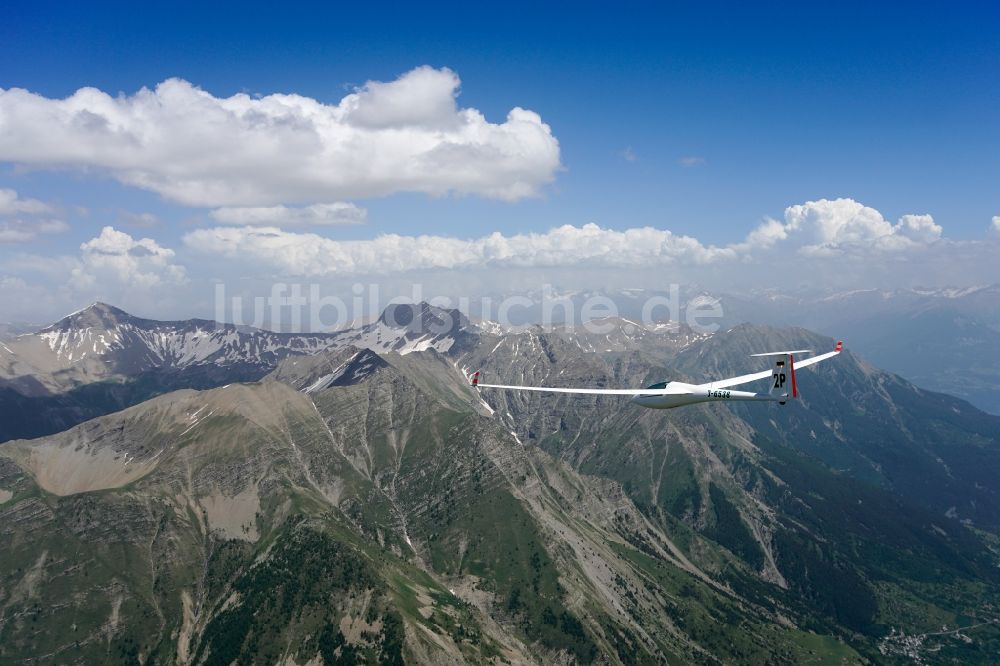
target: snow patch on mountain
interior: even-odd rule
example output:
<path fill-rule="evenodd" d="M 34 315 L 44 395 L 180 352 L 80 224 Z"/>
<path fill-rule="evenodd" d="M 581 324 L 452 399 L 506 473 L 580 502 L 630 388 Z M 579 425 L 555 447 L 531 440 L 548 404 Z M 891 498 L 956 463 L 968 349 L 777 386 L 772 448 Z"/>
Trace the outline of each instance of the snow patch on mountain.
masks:
<path fill-rule="evenodd" d="M 380 320 L 361 328 L 344 332 L 337 335 L 335 345 L 340 346 L 351 345 L 368 349 L 380 353 L 394 352 L 403 355 L 410 353 L 432 349 L 441 353 L 447 352 L 455 344 L 455 339 L 451 332 L 438 333 L 428 332 L 414 332 L 407 328 L 398 328 L 388 325 Z"/>
<path fill-rule="evenodd" d="M 82 329 L 70 328 L 49 328 L 37 334 L 60 360 L 73 363 L 92 355 L 107 356 L 120 352 L 127 353 L 136 364 L 154 367 L 168 366 L 181 368 L 202 363 L 228 364 L 247 363 L 258 365 L 269 365 L 278 357 L 291 353 L 310 353 L 327 348 L 336 343 L 335 337 L 327 335 L 293 335 L 272 333 L 265 331 L 241 332 L 230 326 L 192 326 L 189 322 L 159 323 L 151 327 L 124 321 L 106 329 L 87 327 Z"/>

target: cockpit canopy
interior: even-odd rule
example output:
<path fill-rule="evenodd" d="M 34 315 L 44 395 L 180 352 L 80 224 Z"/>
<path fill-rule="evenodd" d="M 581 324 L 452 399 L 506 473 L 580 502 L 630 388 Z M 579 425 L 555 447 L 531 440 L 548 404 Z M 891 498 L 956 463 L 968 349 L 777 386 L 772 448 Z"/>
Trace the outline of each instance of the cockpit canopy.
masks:
<path fill-rule="evenodd" d="M 665 389 L 669 383 L 668 381 L 662 381 L 664 382 L 659 382 L 646 387 L 648 389 Z"/>

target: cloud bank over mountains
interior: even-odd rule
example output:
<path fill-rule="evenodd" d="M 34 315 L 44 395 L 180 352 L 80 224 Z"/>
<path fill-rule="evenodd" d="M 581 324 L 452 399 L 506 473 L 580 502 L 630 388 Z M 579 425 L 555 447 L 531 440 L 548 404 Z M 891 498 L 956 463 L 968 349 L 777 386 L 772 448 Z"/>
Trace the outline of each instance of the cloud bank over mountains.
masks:
<path fill-rule="evenodd" d="M 438 235 L 380 235 L 368 240 L 335 240 L 310 231 L 294 231 L 256 223 L 282 219 L 289 226 L 306 226 L 331 213 L 322 207 L 234 209 L 231 215 L 216 211 L 216 219 L 243 225 L 200 228 L 186 233 L 175 248 L 107 226 L 97 236 L 81 244 L 77 254 L 59 257 L 22 256 L 0 264 L 0 274 L 11 303 L 66 302 L 66 307 L 99 298 L 127 305 L 164 299 L 207 306 L 216 284 L 226 284 L 229 294 L 244 289 L 267 289 L 268 281 L 295 281 L 324 284 L 342 290 L 357 282 L 423 283 L 447 296 L 462 296 L 462 288 L 501 292 L 528 279 L 577 288 L 600 288 L 615 280 L 622 285 L 662 288 L 671 282 L 696 282 L 711 288 L 796 287 L 907 286 L 946 283 L 950 276 L 961 275 L 972 283 L 995 281 L 994 267 L 1000 259 L 1000 240 L 951 241 L 929 214 L 908 214 L 891 223 L 879 211 L 848 198 L 807 202 L 787 207 L 781 219 L 766 218 L 742 240 L 724 245 L 707 244 L 694 237 L 650 227 L 615 230 L 594 224 L 558 226 L 542 233 L 492 234 L 472 239 Z"/>
<path fill-rule="evenodd" d="M 390 82 L 369 82 L 334 105 L 296 94 L 240 95 L 218 98 L 184 80 L 173 78 L 129 96 L 114 96 L 94 88 L 81 88 L 66 99 L 52 99 L 21 89 L 0 89 L 0 160 L 37 168 L 68 167 L 102 170 L 123 183 L 155 192 L 172 201 L 188 206 L 213 207 L 324 203 L 403 192 L 419 192 L 431 195 L 470 194 L 510 201 L 536 196 L 561 167 L 559 143 L 537 113 L 518 107 L 511 109 L 503 123 L 490 123 L 478 109 L 457 107 L 460 79 L 453 71 L 422 66 Z"/>
<path fill-rule="evenodd" d="M 558 226 L 546 232 L 505 235 L 498 232 L 480 238 L 468 239 L 434 235 L 408 236 L 389 234 L 362 241 L 337 241 L 313 233 L 289 232 L 275 226 L 218 227 L 191 231 L 184 236 L 184 243 L 192 250 L 233 260 L 250 260 L 256 266 L 265 266 L 278 275 L 301 277 L 359 276 L 439 269 L 512 268 L 601 268 L 698 267 L 744 263 L 765 258 L 773 251 L 815 260 L 846 255 L 872 257 L 924 250 L 941 241 L 943 230 L 930 215 L 905 214 L 893 225 L 876 210 L 849 199 L 823 200 L 787 207 L 783 220 L 767 219 L 742 241 L 723 246 L 707 245 L 696 238 L 650 227 L 612 230 L 594 224 Z"/>
<path fill-rule="evenodd" d="M 476 239 L 464 239 L 434 235 L 411 236 L 389 234 L 362 241 L 336 241 L 315 234 L 287 232 L 275 227 L 253 228 L 249 227 L 200 229 L 184 235 L 185 244 L 198 251 L 234 259 L 245 258 L 264 264 L 279 274 L 301 277 L 316 277 L 337 275 L 360 276 L 420 270 L 449 269 L 609 266 L 646 266 L 668 263 L 706 263 L 732 252 L 724 248 L 705 247 L 696 239 L 649 227 L 619 231 L 603 229 L 594 223 L 580 226 L 564 225 L 543 233 L 529 233 L 506 236 L 498 232 Z"/>

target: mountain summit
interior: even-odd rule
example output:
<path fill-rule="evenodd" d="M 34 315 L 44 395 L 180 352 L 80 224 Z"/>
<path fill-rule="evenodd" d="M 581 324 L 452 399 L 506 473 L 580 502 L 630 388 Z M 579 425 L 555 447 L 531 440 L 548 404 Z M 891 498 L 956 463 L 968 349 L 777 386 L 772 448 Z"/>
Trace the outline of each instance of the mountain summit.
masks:
<path fill-rule="evenodd" d="M 455 309 L 446 309 L 434 306 L 426 302 L 421 302 L 416 304 L 391 304 L 384 309 L 378 320 L 384 325 L 393 328 L 404 328 L 413 332 L 431 332 L 438 334 L 449 332 L 456 332 L 469 326 L 469 320 L 459 311 Z"/>
<path fill-rule="evenodd" d="M 121 309 L 101 302 L 96 302 L 87 307 L 71 314 L 44 328 L 41 332 L 91 328 L 111 329 L 125 322 L 138 320 L 139 319 Z"/>

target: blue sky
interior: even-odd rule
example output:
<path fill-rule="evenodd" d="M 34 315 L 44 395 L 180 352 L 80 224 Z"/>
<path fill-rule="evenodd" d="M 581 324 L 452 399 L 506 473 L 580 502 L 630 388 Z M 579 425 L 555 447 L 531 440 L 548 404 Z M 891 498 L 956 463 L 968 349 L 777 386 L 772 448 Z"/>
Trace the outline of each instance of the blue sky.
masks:
<path fill-rule="evenodd" d="M 650 226 L 693 237 L 708 247 L 739 243 L 768 216 L 781 220 L 786 207 L 818 200 L 848 198 L 879 211 L 890 224 L 906 214 L 930 214 L 950 241 L 988 239 L 992 217 L 1000 214 L 1000 10 L 990 3 L 843 4 L 814 6 L 699 3 L 680 8 L 654 3 L 610 7 L 607 3 L 439 4 L 431 11 L 416 5 L 279 7 L 247 3 L 164 3 L 159 5 L 14 2 L 0 25 L 0 88 L 24 88 L 45 98 L 62 99 L 85 85 L 125 96 L 177 76 L 213 95 L 295 93 L 333 106 L 367 81 L 392 81 L 417 67 L 448 68 L 462 79 L 458 107 L 480 110 L 490 123 L 501 123 L 515 105 L 536 112 L 558 142 L 560 167 L 534 196 L 511 201 L 470 193 L 440 197 L 404 192 L 345 198 L 367 210 L 367 224 L 310 230 L 333 240 L 368 239 L 386 233 L 466 238 L 543 232 L 563 224 L 621 230 Z M 0 248 L 0 257 L 68 254 L 110 224 L 136 237 L 149 235 L 164 247 L 179 248 L 190 229 L 204 227 L 211 207 L 182 205 L 156 192 L 122 184 L 99 168 L 24 168 L 0 155 L 0 188 L 15 189 L 19 196 L 57 204 L 70 229 Z M 149 229 L 128 225 L 127 215 L 153 212 L 160 222 Z"/>

